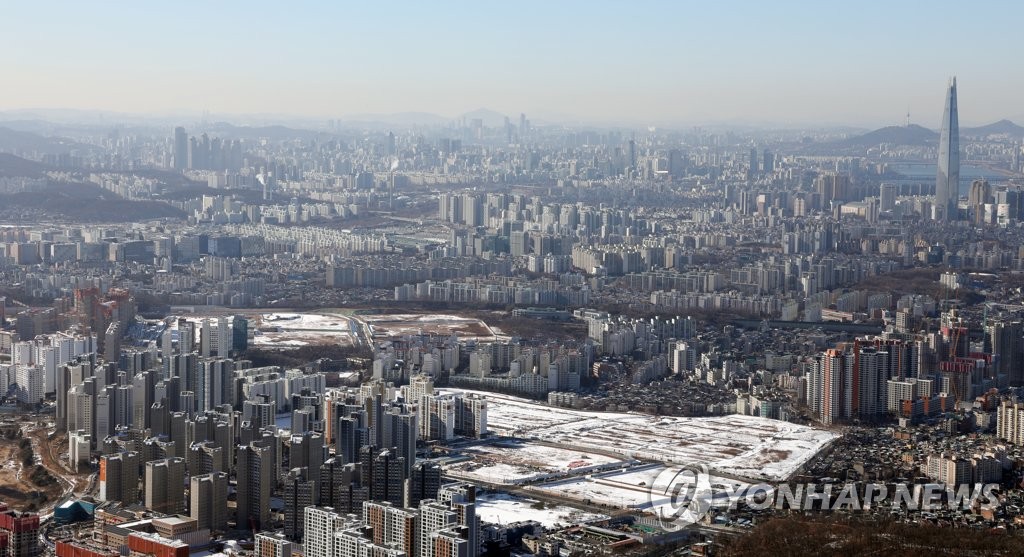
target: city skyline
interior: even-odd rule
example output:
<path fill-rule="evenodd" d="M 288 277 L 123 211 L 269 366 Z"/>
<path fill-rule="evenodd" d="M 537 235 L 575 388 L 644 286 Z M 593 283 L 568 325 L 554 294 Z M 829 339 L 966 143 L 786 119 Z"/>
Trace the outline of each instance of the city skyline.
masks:
<path fill-rule="evenodd" d="M 617 4 L 566 3 L 526 6 L 514 11 L 494 6 L 471 10 L 461 5 L 319 6 L 316 12 L 293 14 L 273 5 L 227 3 L 204 7 L 198 25 L 192 4 L 141 8 L 124 2 L 87 6 L 59 2 L 11 7 L 11 21 L 49 21 L 46 34 L 17 24 L 0 39 L 0 46 L 13 53 L 6 75 L 16 86 L 0 102 L 0 111 L 66 108 L 124 114 L 203 114 L 330 119 L 356 119 L 368 115 L 421 112 L 452 119 L 482 106 L 513 117 L 523 112 L 540 122 L 673 126 L 707 124 L 884 126 L 902 124 L 909 107 L 912 122 L 936 130 L 941 106 L 933 92 L 946 76 L 956 74 L 969 89 L 963 109 L 968 124 L 977 125 L 1024 116 L 1024 110 L 1012 93 L 1024 83 L 1001 52 L 1013 52 L 1012 21 L 1019 20 L 1020 5 L 999 2 L 952 17 L 941 6 L 885 5 L 885 12 L 864 7 L 822 15 L 797 2 L 766 6 L 736 2 L 722 7 L 670 2 L 632 5 L 633 19 Z M 935 28 L 953 36 L 984 28 L 987 41 L 958 40 L 936 46 L 926 39 Z M 986 15 L 994 10 L 1006 15 L 991 21 Z"/>
<path fill-rule="evenodd" d="M 487 3 L 273 3 L 266 0 L 158 3 L 44 1 L 7 6 L 0 70 L 0 255 L 0 482 L 0 557 L 187 557 L 218 550 L 237 557 L 478 557 L 594 555 L 839 555 L 962 553 L 1016 556 L 1024 535 L 1024 124 L 1016 43 L 1024 4 L 993 1 L 962 7 L 948 0 L 846 3 L 666 0 Z"/>

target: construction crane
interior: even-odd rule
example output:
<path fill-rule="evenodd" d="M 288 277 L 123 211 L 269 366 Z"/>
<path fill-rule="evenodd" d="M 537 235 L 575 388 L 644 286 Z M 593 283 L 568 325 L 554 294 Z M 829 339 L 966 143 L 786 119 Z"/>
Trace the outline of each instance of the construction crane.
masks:
<path fill-rule="evenodd" d="M 961 324 L 962 322 L 958 319 L 956 326 L 950 328 L 950 337 L 949 362 L 952 364 L 956 359 L 959 342 L 962 329 Z M 958 381 L 955 368 L 951 367 L 950 374 L 950 381 L 954 397 L 954 411 L 959 413 L 959 405 L 961 397 Z"/>
<path fill-rule="evenodd" d="M 955 286 L 951 288 L 948 283 L 943 283 L 943 299 L 942 303 L 944 308 L 942 321 L 946 323 L 949 331 L 949 349 L 948 353 L 949 371 L 949 376 L 954 397 L 954 411 L 958 408 L 960 400 L 959 387 L 956 380 L 956 373 L 954 363 L 956 359 L 960 336 L 961 328 L 963 321 L 959 314 L 961 290 Z M 954 299 L 949 298 L 952 293 Z"/>

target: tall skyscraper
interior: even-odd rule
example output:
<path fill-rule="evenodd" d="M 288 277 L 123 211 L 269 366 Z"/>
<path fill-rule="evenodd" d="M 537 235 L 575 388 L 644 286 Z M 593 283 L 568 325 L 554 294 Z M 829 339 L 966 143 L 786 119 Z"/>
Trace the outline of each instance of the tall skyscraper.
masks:
<path fill-rule="evenodd" d="M 1010 386 L 1019 386 L 1024 384 L 1024 366 L 1021 361 L 1024 356 L 1024 343 L 1022 339 L 1024 335 L 1024 325 L 1021 321 L 1001 320 L 993 320 L 986 326 L 990 347 L 990 352 L 994 357 L 993 365 L 997 374 L 1001 376 L 1005 376 Z"/>
<path fill-rule="evenodd" d="M 232 334 L 232 349 L 238 351 L 246 351 L 248 344 L 248 320 L 243 316 L 237 315 L 232 318 L 231 330 Z"/>
<path fill-rule="evenodd" d="M 186 131 L 183 127 L 176 127 L 174 131 L 174 150 L 173 154 L 174 162 L 174 169 L 179 171 L 187 169 L 189 143 Z"/>
<path fill-rule="evenodd" d="M 959 195 L 959 175 L 960 171 L 959 152 L 959 133 L 957 103 L 956 82 L 955 76 L 951 81 L 947 91 L 945 106 L 942 119 L 937 167 L 935 202 L 933 209 L 933 216 L 935 220 L 948 221 L 957 219 L 957 203 Z"/>
<path fill-rule="evenodd" d="M 988 181 L 983 179 L 973 180 L 968 196 L 968 219 L 976 226 L 982 226 L 987 224 L 986 219 L 985 205 L 992 203 L 993 196 L 991 188 Z"/>
<path fill-rule="evenodd" d="M 882 183 L 880 186 L 879 200 L 880 198 L 880 210 L 885 211 L 892 211 L 896 209 L 897 186 L 893 183 Z"/>
<path fill-rule="evenodd" d="M 775 157 L 773 153 L 766 149 L 763 152 L 761 167 L 762 165 L 762 172 L 765 174 L 771 174 L 774 170 L 775 161 Z"/>

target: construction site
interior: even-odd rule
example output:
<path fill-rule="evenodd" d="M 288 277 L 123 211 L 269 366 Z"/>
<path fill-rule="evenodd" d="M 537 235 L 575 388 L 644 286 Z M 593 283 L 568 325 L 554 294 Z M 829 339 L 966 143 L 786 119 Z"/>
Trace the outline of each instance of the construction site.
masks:
<path fill-rule="evenodd" d="M 0 421 L 0 499 L 16 510 L 43 512 L 52 508 L 68 495 L 85 492 L 91 488 L 91 471 L 75 473 L 66 466 L 67 434 L 55 434 L 52 429 L 52 422 L 38 421 L 29 416 L 10 416 Z"/>

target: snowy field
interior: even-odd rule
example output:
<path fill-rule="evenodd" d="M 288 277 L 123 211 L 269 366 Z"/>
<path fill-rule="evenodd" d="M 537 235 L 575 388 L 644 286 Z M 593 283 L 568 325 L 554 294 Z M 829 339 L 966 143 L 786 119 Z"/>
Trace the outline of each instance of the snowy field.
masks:
<path fill-rule="evenodd" d="M 608 472 L 577 478 L 532 486 L 527 489 L 543 492 L 549 495 L 571 498 L 587 504 L 596 504 L 618 509 L 627 509 L 655 513 L 662 507 L 670 505 L 669 492 L 680 480 L 675 476 L 679 469 L 658 465 L 646 465 L 622 471 Z M 741 494 L 750 484 L 721 477 L 711 476 L 709 482 L 715 497 L 715 505 L 727 506 L 730 500 L 730 495 Z"/>
<path fill-rule="evenodd" d="M 253 338 L 253 344 L 259 347 L 298 347 L 310 345 L 335 344 L 351 345 L 355 342 L 357 330 L 355 325 L 348 316 L 333 314 L 299 313 L 271 313 L 259 315 L 251 325 L 256 331 Z"/>
<path fill-rule="evenodd" d="M 505 484 L 519 484 L 544 478 L 581 474 L 594 471 L 624 466 L 621 459 L 584 451 L 546 446 L 534 443 L 506 440 L 495 444 L 475 446 L 461 451 L 465 455 L 472 457 L 471 461 L 455 463 L 445 468 L 446 475 L 463 479 Z"/>
<path fill-rule="evenodd" d="M 485 494 L 477 497 L 476 506 L 476 511 L 482 522 L 504 525 L 531 520 L 541 523 L 545 528 L 554 528 L 559 525 L 565 526 L 607 518 L 607 516 L 583 511 L 566 506 L 551 506 L 546 503 L 543 509 L 533 508 L 536 501 L 522 498 L 507 494 Z"/>
<path fill-rule="evenodd" d="M 719 474 L 754 480 L 784 481 L 838 436 L 828 431 L 781 421 L 742 415 L 703 418 L 661 417 L 628 413 L 589 412 L 553 407 L 510 396 L 482 393 L 489 400 L 488 427 L 495 434 L 549 442 L 568 448 L 612 452 L 627 458 L 683 465 L 702 464 Z"/>

